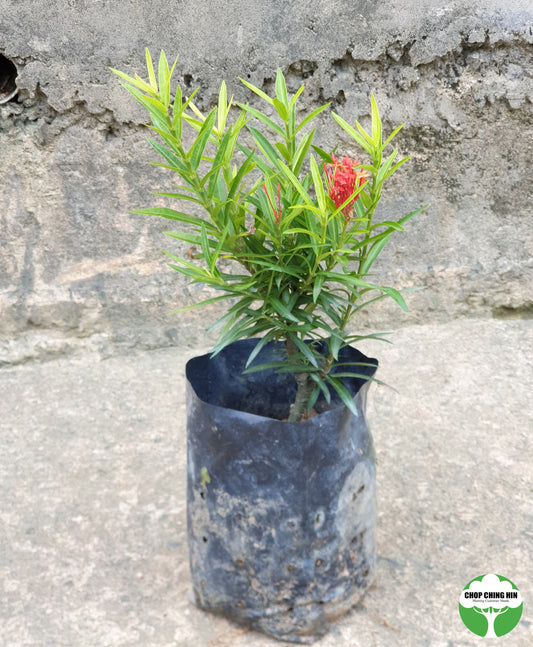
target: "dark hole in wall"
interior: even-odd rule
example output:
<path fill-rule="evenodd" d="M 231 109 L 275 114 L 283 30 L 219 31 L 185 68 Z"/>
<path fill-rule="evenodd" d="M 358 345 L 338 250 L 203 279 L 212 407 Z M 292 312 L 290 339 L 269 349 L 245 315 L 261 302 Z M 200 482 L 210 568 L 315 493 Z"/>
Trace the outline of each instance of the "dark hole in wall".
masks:
<path fill-rule="evenodd" d="M 0 104 L 6 103 L 15 97 L 18 91 L 15 80 L 18 74 L 17 68 L 14 63 L 3 55 L 0 53 Z"/>

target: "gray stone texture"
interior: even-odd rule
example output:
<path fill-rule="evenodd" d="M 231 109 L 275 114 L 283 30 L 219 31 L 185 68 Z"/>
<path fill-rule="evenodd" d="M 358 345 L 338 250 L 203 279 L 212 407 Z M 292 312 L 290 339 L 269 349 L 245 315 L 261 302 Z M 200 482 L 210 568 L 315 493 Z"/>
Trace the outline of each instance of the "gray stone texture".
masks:
<path fill-rule="evenodd" d="M 183 255 L 188 249 L 161 235 L 170 225 L 131 214 L 131 209 L 165 203 L 150 192 L 171 187 L 172 174 L 147 164 L 157 158 L 145 140 L 144 116 L 108 67 L 143 73 L 143 47 L 180 56 L 175 75 L 187 93 L 199 85 L 199 107 L 213 106 L 222 77 L 237 100 L 255 102 L 254 96 L 239 83 L 238 76 L 271 91 L 277 65 L 283 69 L 293 90 L 305 81 L 302 107 L 307 111 L 326 101 L 346 120 L 368 122 L 370 90 L 375 93 L 387 129 L 405 121 L 398 147 L 414 157 L 390 183 L 378 217 L 395 218 L 427 202 L 430 206 L 386 251 L 377 269 L 381 282 L 400 287 L 423 285 L 429 289 L 409 294 L 410 315 L 404 316 L 392 302 L 363 315 L 358 325 L 387 327 L 424 322 L 444 322 L 459 316 L 526 317 L 532 315 L 533 282 L 531 216 L 532 101 L 531 54 L 533 12 L 527 0 L 496 2 L 393 0 L 389 2 L 322 0 L 247 0 L 199 2 L 195 0 L 46 0 L 0 0 L 0 51 L 18 66 L 18 98 L 0 106 L 0 363 L 91 351 L 105 357 L 117 351 L 166 346 L 195 347 L 209 343 L 202 331 L 221 314 L 216 307 L 177 318 L 166 313 L 209 294 L 166 267 L 161 248 Z M 321 115 L 318 144 L 356 152 L 330 116 Z"/>
<path fill-rule="evenodd" d="M 171 348 L 102 360 L 87 355 L 0 369 L 0 646 L 5 647 L 277 647 L 285 645 L 206 613 L 188 602 L 189 577 L 185 530 L 186 468 L 184 363 L 191 353 Z M 458 611 L 459 594 L 471 579 L 491 571 L 509 578 L 520 588 L 525 604 L 520 624 L 500 642 L 507 647 L 524 647 L 533 644 L 533 521 L 531 466 L 532 447 L 533 329 L 529 321 L 459 320 L 449 323 L 404 327 L 395 334 L 393 346 L 368 341 L 363 351 L 380 358 L 379 378 L 396 389 L 370 386 L 368 413 L 377 453 L 377 580 L 353 612 L 342 619 L 318 647 L 473 647 L 482 641 L 463 626 Z"/>

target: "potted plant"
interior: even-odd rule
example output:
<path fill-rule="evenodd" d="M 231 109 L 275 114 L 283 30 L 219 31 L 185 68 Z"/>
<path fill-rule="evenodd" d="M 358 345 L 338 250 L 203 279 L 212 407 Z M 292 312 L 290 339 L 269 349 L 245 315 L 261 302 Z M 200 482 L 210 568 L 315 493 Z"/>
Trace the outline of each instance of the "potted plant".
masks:
<path fill-rule="evenodd" d="M 424 208 L 418 209 L 394 221 L 372 221 L 385 183 L 407 160 L 388 148 L 401 126 L 385 138 L 375 98 L 370 96 L 372 121 L 368 133 L 358 122 L 353 127 L 334 112 L 332 117 L 362 150 L 365 162 L 315 146 L 314 120 L 329 104 L 319 107 L 299 121 L 296 104 L 304 86 L 290 97 L 282 70 L 277 71 L 273 98 L 247 81 L 241 82 L 265 103 L 265 111 L 228 100 L 224 81 L 221 85 L 217 105 L 205 116 L 178 85 L 171 98 L 172 69 L 161 51 L 157 74 L 146 50 L 148 81 L 116 71 L 131 94 L 149 111 L 152 130 L 160 137 L 149 142 L 164 160 L 159 164 L 177 174 L 178 188 L 162 195 L 194 207 L 189 212 L 167 207 L 144 208 L 134 212 L 173 220 L 180 228 L 166 235 L 190 245 L 189 254 L 169 255 L 172 269 L 221 293 L 180 309 L 178 313 L 224 300 L 228 310 L 215 325 L 221 329 L 213 352 L 187 363 L 188 535 L 193 596 L 196 604 L 288 641 L 311 642 L 324 633 L 328 624 L 356 603 L 375 575 L 375 454 L 364 414 L 366 393 L 378 364 L 352 347 L 361 339 L 380 336 L 355 334 L 349 325 L 360 310 L 383 298 L 391 298 L 406 311 L 404 298 L 396 288 L 376 284 L 368 278 L 376 260 L 393 233 Z"/>

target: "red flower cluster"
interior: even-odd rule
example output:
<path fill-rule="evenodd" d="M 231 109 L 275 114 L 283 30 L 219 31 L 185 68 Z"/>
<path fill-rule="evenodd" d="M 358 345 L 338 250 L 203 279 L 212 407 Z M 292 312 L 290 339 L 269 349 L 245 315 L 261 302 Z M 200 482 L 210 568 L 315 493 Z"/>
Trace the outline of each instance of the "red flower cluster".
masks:
<path fill-rule="evenodd" d="M 353 194 L 355 190 L 366 182 L 367 173 L 363 170 L 358 168 L 361 164 L 358 159 L 352 160 L 346 154 L 342 161 L 332 155 L 332 165 L 324 164 L 324 167 L 328 185 L 329 194 L 337 207 L 339 207 Z M 342 209 L 345 219 L 349 220 L 352 214 L 354 203 L 359 198 L 359 194 Z"/>

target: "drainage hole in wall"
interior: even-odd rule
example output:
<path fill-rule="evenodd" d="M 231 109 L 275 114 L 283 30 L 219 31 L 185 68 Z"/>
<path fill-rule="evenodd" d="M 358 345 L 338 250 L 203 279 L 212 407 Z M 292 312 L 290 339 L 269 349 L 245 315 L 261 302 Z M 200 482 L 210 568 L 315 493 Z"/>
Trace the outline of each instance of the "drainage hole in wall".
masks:
<path fill-rule="evenodd" d="M 18 91 L 15 80 L 18 74 L 17 68 L 14 63 L 3 55 L 0 53 L 0 104 L 6 103 L 15 97 Z"/>

